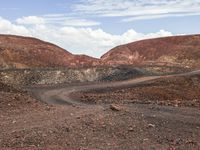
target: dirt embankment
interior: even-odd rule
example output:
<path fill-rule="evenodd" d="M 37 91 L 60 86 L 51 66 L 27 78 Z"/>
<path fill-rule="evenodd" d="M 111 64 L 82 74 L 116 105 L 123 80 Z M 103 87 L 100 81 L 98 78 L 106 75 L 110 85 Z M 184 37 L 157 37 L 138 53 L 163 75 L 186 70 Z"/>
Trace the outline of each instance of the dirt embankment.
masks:
<path fill-rule="evenodd" d="M 132 79 L 144 76 L 159 75 L 163 75 L 181 73 L 190 71 L 192 70 L 188 69 L 176 67 L 164 66 L 166 67 L 160 66 L 136 66 L 122 65 L 120 66 L 116 66 L 108 67 L 110 66 L 95 67 L 73 68 L 68 68 L 46 69 L 13 69 L 1 70 L 0 73 L 0 79 L 3 83 L 16 86 L 20 86 L 43 85 L 58 85 L 63 84 L 84 83 L 100 82 L 120 81 L 125 80 Z"/>
<path fill-rule="evenodd" d="M 12 70 L 14 69 L 6 70 L 1 70 L 0 75 L 1 81 L 5 83 L 5 84 L 14 85 L 24 86 L 29 85 L 49 85 L 64 84 L 77 83 L 96 82 L 100 82 L 124 80 L 126 79 L 139 77 L 149 73 L 150 75 L 149 71 L 144 71 L 146 70 L 134 67 L 94 67 L 92 68 L 83 68 L 77 69 L 73 68 L 63 69 L 28 69 L 18 70 L 20 69 Z"/>

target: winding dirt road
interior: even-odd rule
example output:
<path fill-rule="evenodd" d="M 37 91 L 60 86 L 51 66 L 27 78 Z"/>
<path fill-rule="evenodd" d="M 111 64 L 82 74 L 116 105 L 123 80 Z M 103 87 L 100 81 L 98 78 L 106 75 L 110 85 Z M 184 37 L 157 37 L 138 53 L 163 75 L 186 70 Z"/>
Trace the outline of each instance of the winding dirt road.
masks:
<path fill-rule="evenodd" d="M 63 104 L 80 105 L 88 105 L 84 103 L 82 103 L 71 98 L 69 95 L 72 93 L 89 90 L 101 89 L 108 88 L 117 88 L 121 87 L 121 88 L 135 85 L 150 81 L 155 80 L 161 78 L 167 78 L 177 76 L 186 76 L 190 75 L 199 74 L 200 73 L 200 69 L 196 71 L 174 75 L 160 76 L 151 76 L 138 78 L 130 80 L 121 81 L 106 83 L 99 83 L 83 85 L 78 85 L 62 87 L 57 86 L 49 88 L 43 87 L 35 87 L 37 88 L 32 87 L 28 89 L 36 98 L 49 104 L 58 104 L 65 105 Z"/>

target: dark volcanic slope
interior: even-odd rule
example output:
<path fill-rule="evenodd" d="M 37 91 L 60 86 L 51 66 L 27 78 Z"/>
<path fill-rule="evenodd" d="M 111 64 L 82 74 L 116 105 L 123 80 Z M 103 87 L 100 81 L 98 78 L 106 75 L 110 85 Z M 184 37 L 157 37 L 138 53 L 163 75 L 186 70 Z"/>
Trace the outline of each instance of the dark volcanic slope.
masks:
<path fill-rule="evenodd" d="M 74 55 L 63 49 L 57 46 L 50 43 L 39 40 L 34 38 L 17 36 L 5 35 L 0 35 L 0 68 L 32 68 L 53 67 L 61 67 L 74 66 L 78 66 L 87 64 L 88 65 L 92 65 L 93 61 L 97 61 L 98 60 L 84 55 L 80 56 Z"/>
<path fill-rule="evenodd" d="M 102 56 L 101 59 L 105 64 L 149 64 L 168 65 L 179 66 L 189 68 L 200 68 L 200 35 L 189 35 L 187 36 L 178 36 L 154 39 L 144 40 L 123 45 L 114 48 Z"/>

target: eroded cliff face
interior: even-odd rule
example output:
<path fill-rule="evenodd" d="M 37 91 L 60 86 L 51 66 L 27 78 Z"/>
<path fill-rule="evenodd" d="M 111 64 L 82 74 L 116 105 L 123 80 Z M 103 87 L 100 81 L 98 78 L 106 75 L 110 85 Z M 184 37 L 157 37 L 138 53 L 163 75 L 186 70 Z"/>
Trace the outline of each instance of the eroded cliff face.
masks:
<path fill-rule="evenodd" d="M 105 64 L 118 64 L 149 65 L 172 66 L 177 66 L 185 68 L 191 68 L 193 69 L 200 68 L 200 35 L 189 35 L 187 36 L 178 36 L 162 38 L 144 40 L 127 44 L 125 45 L 118 46 L 114 48 L 105 54 L 101 57 L 101 61 Z"/>

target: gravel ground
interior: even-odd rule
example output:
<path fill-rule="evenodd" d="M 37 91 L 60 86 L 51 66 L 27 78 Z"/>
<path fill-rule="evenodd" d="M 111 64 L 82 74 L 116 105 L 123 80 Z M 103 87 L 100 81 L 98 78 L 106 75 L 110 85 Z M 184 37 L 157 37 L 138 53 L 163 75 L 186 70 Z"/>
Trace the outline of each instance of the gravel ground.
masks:
<path fill-rule="evenodd" d="M 28 93 L 11 87 L 4 84 L 0 84 L 0 130 L 0 148 L 3 150 L 11 150 L 15 149 L 26 150 L 64 150 L 68 149 L 77 150 L 117 150 L 121 149 L 130 150 L 149 150 L 172 150 L 176 149 L 181 150 L 195 150 L 200 149 L 200 112 L 199 107 L 185 107 L 184 105 L 181 107 L 164 106 L 156 103 L 145 104 L 131 103 L 120 103 L 116 102 L 122 97 L 116 97 L 115 100 L 108 103 L 104 102 L 96 104 L 90 104 L 82 102 L 78 104 L 53 105 L 38 101 L 28 95 Z M 38 86 L 36 91 L 43 91 L 38 94 L 40 94 L 46 91 L 51 96 L 57 92 L 63 96 L 62 98 L 70 98 L 64 89 L 57 86 L 52 88 Z M 199 81 L 196 75 L 193 82 L 197 88 Z M 155 83 L 149 82 L 158 87 L 157 83 L 164 83 L 159 80 Z M 188 84 L 191 81 L 189 77 Z M 164 81 L 168 83 L 169 79 Z"/>

